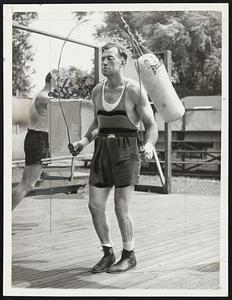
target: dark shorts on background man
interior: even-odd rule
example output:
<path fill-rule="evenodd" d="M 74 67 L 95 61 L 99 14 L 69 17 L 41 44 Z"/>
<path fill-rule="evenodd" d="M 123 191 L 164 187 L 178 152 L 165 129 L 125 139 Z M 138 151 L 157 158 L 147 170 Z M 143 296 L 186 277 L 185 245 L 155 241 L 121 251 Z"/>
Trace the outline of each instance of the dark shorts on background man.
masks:
<path fill-rule="evenodd" d="M 109 186 L 121 187 L 138 184 L 139 180 L 140 168 L 140 159 L 138 142 L 138 138 L 134 136 L 119 136 L 113 137 L 113 134 L 112 137 L 98 136 L 95 141 L 95 148 L 91 164 L 89 182 L 89 184 L 98 187 L 111 187 Z"/>
<path fill-rule="evenodd" d="M 26 135 L 24 143 L 25 161 L 25 165 L 41 164 L 41 159 L 50 157 L 48 134 L 48 133 L 44 131 L 39 131 L 31 129 L 28 129 L 28 131 Z"/>

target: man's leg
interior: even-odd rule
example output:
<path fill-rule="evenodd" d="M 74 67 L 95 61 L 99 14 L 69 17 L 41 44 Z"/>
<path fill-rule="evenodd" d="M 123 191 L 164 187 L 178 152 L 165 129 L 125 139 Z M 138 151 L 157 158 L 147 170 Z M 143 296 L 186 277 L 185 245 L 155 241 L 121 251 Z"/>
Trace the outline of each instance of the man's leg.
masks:
<path fill-rule="evenodd" d="M 91 213 L 94 226 L 97 234 L 100 240 L 101 244 L 108 244 L 112 241 L 110 239 L 109 228 L 109 223 L 105 212 L 106 208 L 106 202 L 110 192 L 111 188 L 112 187 L 109 187 L 101 188 L 90 185 L 89 188 L 89 209 Z"/>
<path fill-rule="evenodd" d="M 35 165 L 26 166 L 24 169 L 22 179 L 20 183 L 13 189 L 12 194 L 12 211 L 30 191 L 40 176 L 42 169 L 42 165 L 40 164 L 33 164 Z"/>
<path fill-rule="evenodd" d="M 92 272 L 96 273 L 105 272 L 115 261 L 115 256 L 113 252 L 111 240 L 109 230 L 109 223 L 105 212 L 106 210 L 106 202 L 110 192 L 111 187 L 100 188 L 90 185 L 89 188 L 89 209 L 91 213 L 94 227 L 102 245 L 104 253 L 104 257 L 92 268 Z"/>
<path fill-rule="evenodd" d="M 115 211 L 122 238 L 123 243 L 128 243 L 132 241 L 133 241 L 134 237 L 133 226 L 133 221 L 129 211 L 129 205 L 132 194 L 134 190 L 134 185 L 124 187 L 115 189 L 115 195 L 114 199 L 115 203 Z"/>
<path fill-rule="evenodd" d="M 115 189 L 115 211 L 122 238 L 123 247 L 122 256 L 120 260 L 107 271 L 111 273 L 115 273 L 124 272 L 136 266 L 137 263 L 134 252 L 134 237 L 133 222 L 132 218 L 130 214 L 129 207 L 131 197 L 134 190 L 134 185 L 124 187 Z"/>

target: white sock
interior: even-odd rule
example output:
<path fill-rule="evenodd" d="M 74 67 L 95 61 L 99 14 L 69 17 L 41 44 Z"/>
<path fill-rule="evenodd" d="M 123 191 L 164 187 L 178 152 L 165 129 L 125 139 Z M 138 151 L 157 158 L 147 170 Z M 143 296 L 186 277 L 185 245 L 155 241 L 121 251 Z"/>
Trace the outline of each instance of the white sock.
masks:
<path fill-rule="evenodd" d="M 130 251 L 134 250 L 134 238 L 132 241 L 125 243 L 123 241 L 123 249 L 128 250 L 126 251 Z"/>
<path fill-rule="evenodd" d="M 109 243 L 101 244 L 102 248 L 103 246 L 108 247 L 112 247 L 113 246 L 112 242 Z"/>

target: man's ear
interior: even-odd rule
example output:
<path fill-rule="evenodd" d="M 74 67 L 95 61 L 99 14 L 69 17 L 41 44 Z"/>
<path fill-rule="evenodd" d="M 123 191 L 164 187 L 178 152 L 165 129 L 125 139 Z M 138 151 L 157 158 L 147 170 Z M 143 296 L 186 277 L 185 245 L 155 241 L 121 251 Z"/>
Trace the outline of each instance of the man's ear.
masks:
<path fill-rule="evenodd" d="M 121 64 L 123 67 L 126 63 L 125 59 L 121 59 Z"/>

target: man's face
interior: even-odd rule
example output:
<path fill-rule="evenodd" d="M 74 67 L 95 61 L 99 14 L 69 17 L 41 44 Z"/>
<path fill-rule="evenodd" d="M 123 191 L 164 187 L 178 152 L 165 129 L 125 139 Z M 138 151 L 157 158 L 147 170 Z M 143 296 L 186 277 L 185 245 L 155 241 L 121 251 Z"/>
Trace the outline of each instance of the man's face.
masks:
<path fill-rule="evenodd" d="M 104 51 L 102 54 L 101 62 L 102 70 L 102 74 L 107 77 L 117 73 L 121 70 L 122 66 L 123 66 L 124 60 L 120 55 L 117 48 L 115 47 L 113 47 L 109 49 Z"/>

